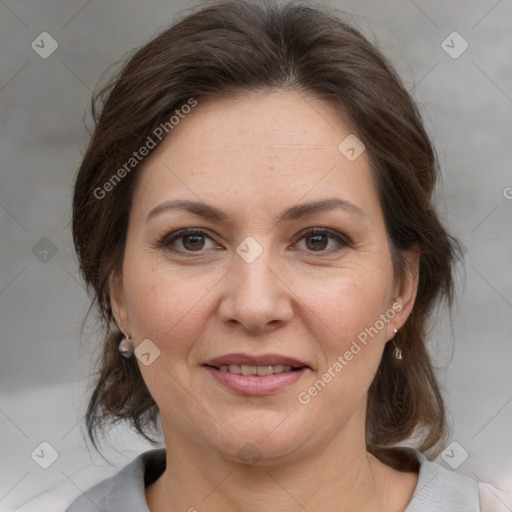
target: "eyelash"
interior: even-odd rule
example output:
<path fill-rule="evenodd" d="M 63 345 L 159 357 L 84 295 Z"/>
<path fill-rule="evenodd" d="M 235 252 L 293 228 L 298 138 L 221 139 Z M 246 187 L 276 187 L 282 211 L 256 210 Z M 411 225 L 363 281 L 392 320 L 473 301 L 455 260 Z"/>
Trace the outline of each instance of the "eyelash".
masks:
<path fill-rule="evenodd" d="M 167 234 L 161 238 L 157 245 L 157 248 L 164 249 L 177 253 L 200 254 L 205 251 L 200 250 L 196 251 L 192 251 L 172 249 L 170 247 L 172 243 L 187 236 L 200 235 L 204 235 L 208 238 L 212 239 L 206 230 L 199 228 L 187 228 Z M 298 241 L 309 236 L 316 235 L 328 235 L 338 243 L 341 247 L 333 250 L 309 251 L 307 252 L 322 254 L 329 254 L 340 251 L 346 247 L 351 247 L 352 243 L 348 237 L 344 236 L 339 233 L 328 228 L 311 228 L 302 233 L 302 234 Z"/>

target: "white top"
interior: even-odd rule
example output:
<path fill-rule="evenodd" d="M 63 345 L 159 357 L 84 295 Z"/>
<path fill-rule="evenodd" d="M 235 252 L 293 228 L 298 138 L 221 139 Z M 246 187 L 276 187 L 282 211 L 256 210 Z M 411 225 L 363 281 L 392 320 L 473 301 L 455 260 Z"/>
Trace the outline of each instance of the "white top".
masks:
<path fill-rule="evenodd" d="M 165 447 L 144 452 L 113 476 L 100 482 L 80 496 L 64 512 L 128 512 L 150 512 L 145 499 L 145 487 L 154 482 L 164 472 L 166 465 L 166 452 Z M 448 470 L 436 463 L 430 461 L 419 451 L 410 449 L 417 457 L 419 464 L 418 482 L 412 499 L 404 512 L 494 512 L 502 509 L 485 506 L 481 510 L 479 500 L 479 484 L 481 492 L 484 485 L 488 488 L 497 490 L 484 484 L 480 484 L 471 477 Z"/>

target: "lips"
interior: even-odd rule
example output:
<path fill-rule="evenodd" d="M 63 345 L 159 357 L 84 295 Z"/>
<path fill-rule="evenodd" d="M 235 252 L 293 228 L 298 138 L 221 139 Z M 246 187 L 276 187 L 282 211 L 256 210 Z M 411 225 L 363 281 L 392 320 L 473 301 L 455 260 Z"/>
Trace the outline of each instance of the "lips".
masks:
<path fill-rule="evenodd" d="M 244 354 L 231 354 L 211 359 L 201 366 L 217 384 L 235 394 L 246 396 L 266 396 L 275 394 L 285 390 L 296 384 L 311 370 L 309 366 L 299 360 L 285 356 L 270 354 L 251 356 Z"/>
<path fill-rule="evenodd" d="M 277 366 L 275 365 L 289 366 L 293 369 L 303 368 L 304 367 L 310 368 L 308 364 L 302 361 L 287 356 L 276 354 L 271 354 L 253 355 L 238 353 L 231 354 L 228 354 L 211 359 L 202 364 L 219 369 L 222 366 L 238 365 L 239 366 Z"/>

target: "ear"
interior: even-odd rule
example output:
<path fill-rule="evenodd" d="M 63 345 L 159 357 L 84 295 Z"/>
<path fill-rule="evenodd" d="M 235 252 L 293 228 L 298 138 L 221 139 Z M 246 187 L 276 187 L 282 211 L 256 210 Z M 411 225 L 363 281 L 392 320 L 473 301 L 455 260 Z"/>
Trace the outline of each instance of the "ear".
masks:
<path fill-rule="evenodd" d="M 122 275 L 114 270 L 111 273 L 109 277 L 109 292 L 111 309 L 116 323 L 120 331 L 124 333 L 130 333 L 130 327 L 126 307 L 126 303 L 124 291 Z"/>
<path fill-rule="evenodd" d="M 396 313 L 392 321 L 388 323 L 387 339 L 389 340 L 393 338 L 395 334 L 394 329 L 399 330 L 404 325 L 412 310 L 416 299 L 419 277 L 420 249 L 416 247 L 408 251 L 402 251 L 402 255 L 405 267 L 403 277 L 400 282 L 396 283 L 395 289 L 395 293 L 392 300 L 391 307 Z"/>

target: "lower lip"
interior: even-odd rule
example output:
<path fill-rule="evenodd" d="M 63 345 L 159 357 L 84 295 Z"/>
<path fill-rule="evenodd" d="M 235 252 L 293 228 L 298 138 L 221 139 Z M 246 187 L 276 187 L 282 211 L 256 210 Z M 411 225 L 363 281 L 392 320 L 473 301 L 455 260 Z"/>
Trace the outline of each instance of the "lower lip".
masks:
<path fill-rule="evenodd" d="M 225 372 L 210 366 L 203 366 L 217 382 L 232 390 L 242 394 L 255 396 L 272 394 L 296 383 L 309 368 L 304 367 L 297 370 L 264 376 L 251 375 L 247 376 L 229 372 Z"/>

